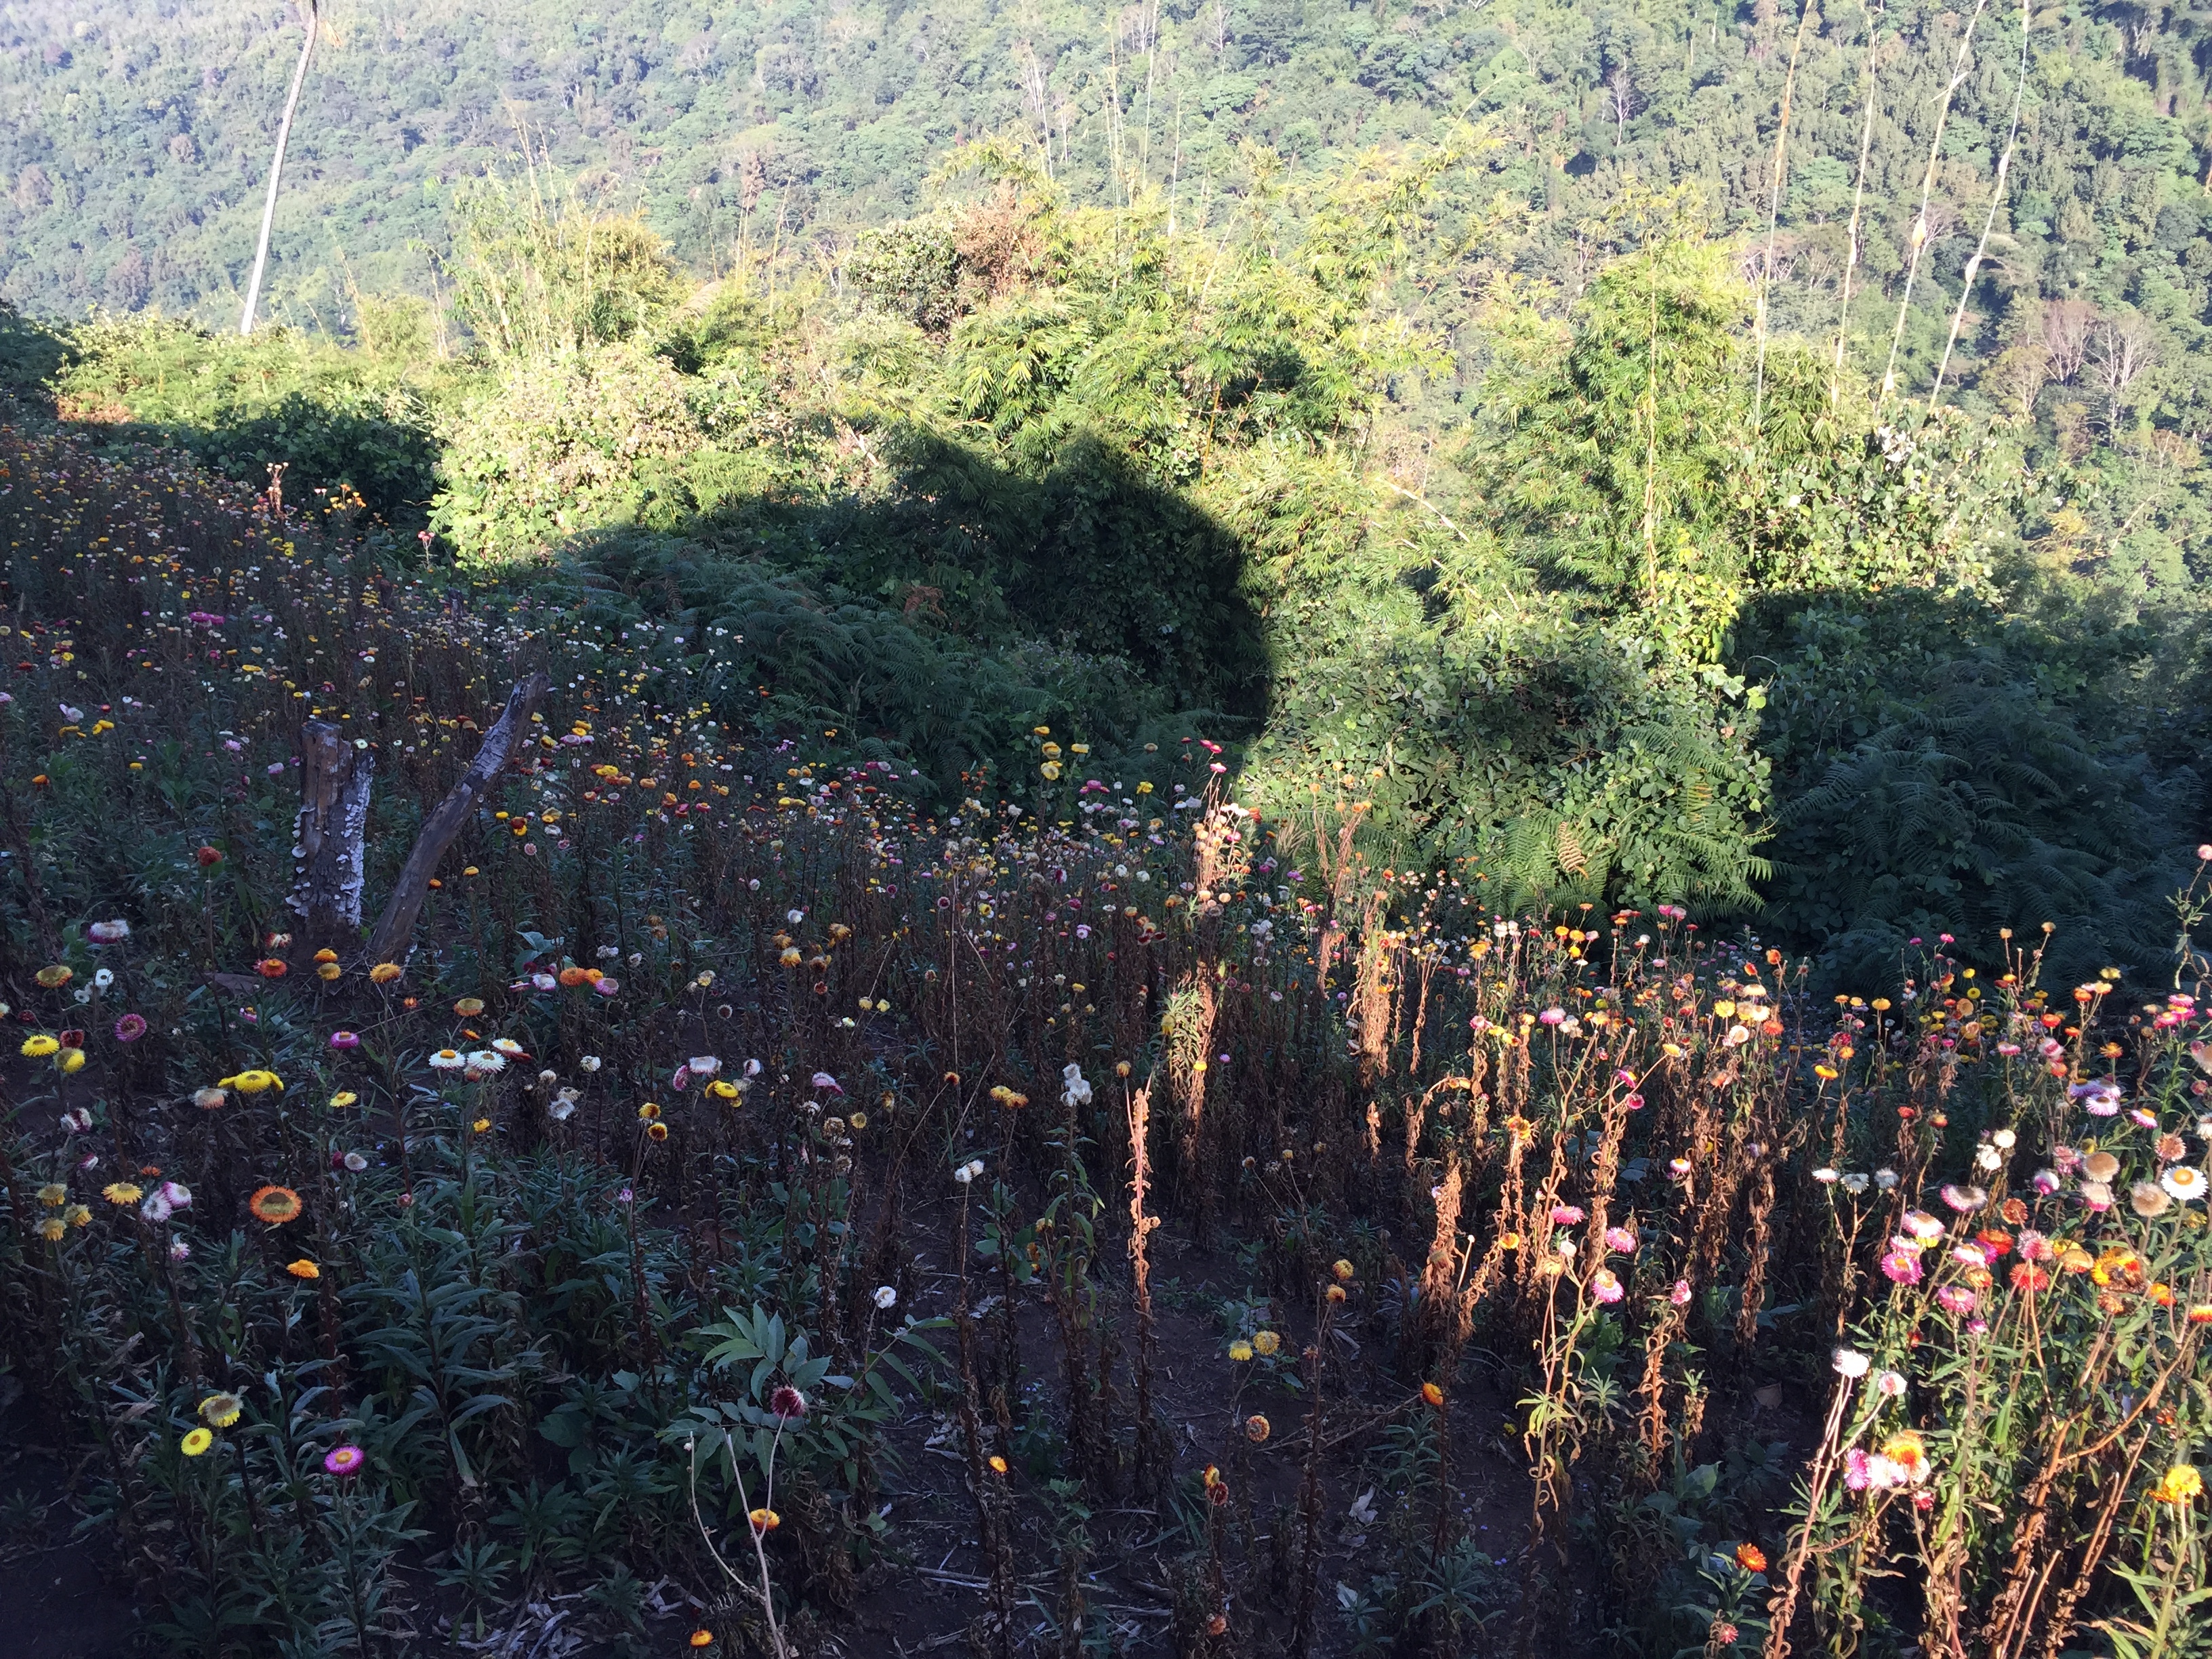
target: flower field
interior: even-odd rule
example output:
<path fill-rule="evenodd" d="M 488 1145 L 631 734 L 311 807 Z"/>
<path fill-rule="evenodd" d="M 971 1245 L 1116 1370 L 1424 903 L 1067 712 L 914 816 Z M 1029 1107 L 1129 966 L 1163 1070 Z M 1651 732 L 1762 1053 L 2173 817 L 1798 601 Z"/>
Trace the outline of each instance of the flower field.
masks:
<path fill-rule="evenodd" d="M 155 455 L 129 466 L 12 433 L 0 437 L 0 848 L 1 1361 L 21 1393 L 6 1420 L 52 1473 L 0 1509 L 11 1559 L 82 1551 L 138 1610 L 149 1651 L 195 1655 L 676 1653 L 1954 1655 L 2127 1659 L 2212 1651 L 2203 1539 L 2212 1049 L 2191 940 L 2209 883 L 2179 896 L 2176 960 L 2045 985 L 2039 917 L 1997 939 L 1921 940 L 1890 983 L 1830 993 L 1777 950 L 1680 909 L 1498 915 L 1476 867 L 1375 868 L 1356 849 L 1357 801 L 1255 817 L 1207 732 L 1092 776 L 1083 732 L 1039 726 L 1029 775 L 928 778 L 826 702 L 809 725 L 737 673 L 740 617 L 649 620 L 620 588 L 444 588 Z M 291 905 L 317 860 L 301 831 L 310 721 L 362 781 L 365 832 L 350 922 Z M 403 916 L 409 855 L 455 799 L 459 827 Z"/>

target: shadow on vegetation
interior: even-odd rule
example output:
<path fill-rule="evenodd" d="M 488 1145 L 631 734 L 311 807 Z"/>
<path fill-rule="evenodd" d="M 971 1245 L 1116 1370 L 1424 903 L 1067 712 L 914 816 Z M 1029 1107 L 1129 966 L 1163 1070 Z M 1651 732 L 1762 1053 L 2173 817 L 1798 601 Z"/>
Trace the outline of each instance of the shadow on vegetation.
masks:
<path fill-rule="evenodd" d="M 1769 680 L 1760 743 L 1771 764 L 1776 826 L 1761 926 L 1773 936 L 1817 952 L 1835 989 L 1893 984 L 1915 943 L 1956 938 L 1972 960 L 1993 955 L 2001 928 L 2032 951 L 2054 923 L 2045 981 L 2067 984 L 2113 964 L 2137 974 L 2169 957 L 2177 924 L 2170 896 L 2189 884 L 2202 827 L 2203 792 L 2185 721 L 2197 666 L 2160 664 L 2158 632 L 2100 594 L 2059 601 L 2033 617 L 2002 615 L 1982 600 L 1899 591 L 1781 592 L 1767 596 L 1738 630 L 1740 670 Z M 2165 729 L 2148 732 L 2123 701 L 2164 675 Z"/>

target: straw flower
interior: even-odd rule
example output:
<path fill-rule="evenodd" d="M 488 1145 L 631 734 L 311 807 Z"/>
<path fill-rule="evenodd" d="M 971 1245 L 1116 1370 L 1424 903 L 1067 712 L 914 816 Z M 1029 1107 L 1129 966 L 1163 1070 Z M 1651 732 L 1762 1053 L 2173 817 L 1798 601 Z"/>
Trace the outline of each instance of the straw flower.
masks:
<path fill-rule="evenodd" d="M 303 1205 L 298 1193 L 286 1187 L 269 1185 L 259 1188 L 249 1198 L 248 1211 L 257 1218 L 272 1226 L 284 1224 L 297 1218 L 302 1212 Z"/>
<path fill-rule="evenodd" d="M 205 1427 L 196 1427 L 184 1436 L 179 1445 L 180 1451 L 187 1457 L 198 1457 L 209 1450 L 215 1440 L 212 1432 Z"/>

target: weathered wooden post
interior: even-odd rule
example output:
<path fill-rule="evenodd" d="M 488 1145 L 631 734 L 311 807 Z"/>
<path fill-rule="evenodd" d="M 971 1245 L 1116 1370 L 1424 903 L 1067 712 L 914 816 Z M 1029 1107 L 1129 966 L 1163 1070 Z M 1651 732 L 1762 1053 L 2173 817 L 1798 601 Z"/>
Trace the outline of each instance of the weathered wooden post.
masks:
<path fill-rule="evenodd" d="M 313 719 L 301 727 L 301 801 L 295 826 L 295 878 L 289 903 L 300 918 L 310 947 L 353 941 L 362 924 L 365 839 L 374 757 L 367 749 L 356 747 L 337 723 Z"/>
<path fill-rule="evenodd" d="M 550 678 L 541 672 L 514 685 L 471 767 L 428 817 L 371 936 L 366 958 L 372 963 L 404 961 L 434 871 L 495 778 L 527 735 L 536 706 L 550 688 Z"/>

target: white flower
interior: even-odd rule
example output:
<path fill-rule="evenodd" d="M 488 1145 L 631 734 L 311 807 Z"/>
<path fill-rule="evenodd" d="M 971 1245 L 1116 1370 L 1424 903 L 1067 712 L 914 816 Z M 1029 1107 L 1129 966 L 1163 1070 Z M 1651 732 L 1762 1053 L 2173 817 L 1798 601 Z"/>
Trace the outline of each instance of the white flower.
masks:
<path fill-rule="evenodd" d="M 2016 1133 L 2012 1128 L 2001 1128 L 1993 1133 L 1991 1141 L 2000 1151 L 2009 1151 L 2016 1145 Z"/>
<path fill-rule="evenodd" d="M 93 944 L 102 945 L 119 942 L 130 937 L 131 928 L 128 921 L 120 919 L 92 922 L 87 928 L 88 938 Z"/>
<path fill-rule="evenodd" d="M 757 1059 L 747 1059 L 743 1068 L 744 1077 L 749 1079 L 757 1078 L 763 1072 L 762 1063 Z"/>
<path fill-rule="evenodd" d="M 427 1063 L 433 1068 L 441 1070 L 459 1070 L 469 1062 L 458 1050 L 442 1049 L 431 1054 Z"/>
<path fill-rule="evenodd" d="M 1851 1172 L 1843 1175 L 1841 1183 L 1847 1192 L 1855 1195 L 1863 1194 L 1867 1189 L 1869 1183 L 1869 1176 L 1864 1172 Z"/>
<path fill-rule="evenodd" d="M 1882 1395 L 1892 1398 L 1900 1397 L 1906 1392 L 1908 1385 L 1906 1378 L 1898 1371 L 1886 1370 L 1877 1377 L 1877 1388 Z"/>
<path fill-rule="evenodd" d="M 343 1165 L 349 1172 L 359 1173 L 368 1168 L 368 1161 L 365 1156 L 357 1151 L 349 1151 L 343 1157 Z"/>
<path fill-rule="evenodd" d="M 167 1221 L 173 1212 L 173 1206 L 158 1192 L 146 1196 L 140 1206 L 140 1212 L 143 1218 L 150 1223 L 157 1224 Z"/>
<path fill-rule="evenodd" d="M 2002 1162 L 2002 1154 L 1994 1145 L 1984 1144 L 1977 1150 L 1976 1161 L 1978 1167 L 1984 1170 L 1993 1171 L 2000 1168 Z"/>
<path fill-rule="evenodd" d="M 1070 1108 L 1090 1104 L 1093 1097 L 1092 1087 L 1083 1076 L 1079 1065 L 1072 1062 L 1064 1066 L 1062 1104 Z"/>
<path fill-rule="evenodd" d="M 787 912 L 787 921 L 788 924 L 794 927 L 802 924 L 805 919 L 805 913 L 802 909 L 793 908 Z"/>
<path fill-rule="evenodd" d="M 173 1238 L 167 1249 L 172 1261 L 180 1262 L 189 1259 L 191 1253 L 190 1246 L 183 1238 Z"/>
<path fill-rule="evenodd" d="M 1899 1175 L 1893 1169 L 1884 1168 L 1876 1170 L 1874 1175 L 1874 1182 L 1878 1189 L 1885 1192 L 1893 1189 L 1899 1182 Z"/>
<path fill-rule="evenodd" d="M 587 1073 L 594 1073 L 600 1069 L 603 1064 L 601 1058 L 596 1055 L 586 1055 L 580 1059 L 579 1063 L 581 1069 Z"/>
<path fill-rule="evenodd" d="M 1823 1184 L 1832 1184 L 1841 1178 L 1839 1170 L 1828 1167 L 1823 1167 L 1812 1171 L 1812 1176 L 1815 1181 Z"/>
<path fill-rule="evenodd" d="M 886 1285 L 878 1287 L 872 1298 L 878 1310 L 887 1310 L 895 1305 L 898 1296 L 894 1286 Z"/>
<path fill-rule="evenodd" d="M 1871 1362 L 1869 1357 L 1850 1349 L 1839 1347 L 1833 1351 L 1832 1363 L 1834 1370 L 1847 1379 L 1856 1380 L 1865 1376 L 1870 1368 Z"/>
<path fill-rule="evenodd" d="M 711 1078 L 720 1071 L 721 1063 L 718 1057 L 710 1055 L 691 1057 L 684 1063 L 690 1074 L 703 1078 Z"/>
<path fill-rule="evenodd" d="M 2160 1184 L 2172 1198 L 2185 1203 L 2204 1197 L 2208 1184 L 2204 1172 L 2196 1166 L 2176 1164 L 2166 1170 L 2160 1176 Z"/>
<path fill-rule="evenodd" d="M 481 1049 L 469 1053 L 466 1060 L 467 1066 L 483 1073 L 495 1073 L 504 1069 L 507 1063 L 505 1056 L 491 1049 Z"/>
<path fill-rule="evenodd" d="M 953 1178 L 962 1185 L 969 1184 L 983 1172 L 985 1166 L 982 1159 L 977 1158 L 963 1164 L 953 1172 Z"/>
<path fill-rule="evenodd" d="M 114 981 L 114 975 L 112 969 L 103 967 L 95 971 L 93 976 L 93 981 L 95 988 L 103 991 L 112 987 Z"/>
<path fill-rule="evenodd" d="M 564 1121 L 575 1112 L 577 1103 L 577 1093 L 573 1088 L 562 1088 L 548 1105 L 548 1114 L 555 1121 Z"/>

